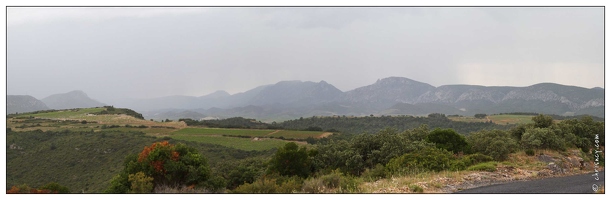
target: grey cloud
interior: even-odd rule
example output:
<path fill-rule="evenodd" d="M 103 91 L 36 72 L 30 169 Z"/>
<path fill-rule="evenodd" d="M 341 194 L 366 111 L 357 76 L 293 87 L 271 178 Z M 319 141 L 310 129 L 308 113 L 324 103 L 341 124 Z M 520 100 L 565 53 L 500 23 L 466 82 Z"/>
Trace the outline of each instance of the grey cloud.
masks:
<path fill-rule="evenodd" d="M 260 85 L 271 84 L 284 80 L 326 81 L 344 91 L 370 84 L 381 78 L 392 76 L 402 76 L 437 86 L 449 84 L 511 85 L 521 86 L 539 82 L 550 82 L 587 87 L 603 86 L 603 12 L 600 8 L 403 8 L 209 8 L 193 11 L 149 11 L 145 8 L 140 9 L 147 17 L 117 9 L 118 15 L 103 14 L 82 8 L 86 20 L 75 20 L 72 14 L 49 21 L 22 21 L 8 27 L 8 66 L 7 70 L 8 94 L 29 94 L 39 98 L 80 88 L 98 100 L 128 97 L 137 98 L 173 95 L 204 95 L 221 89 L 233 93 L 242 92 Z M 576 79 L 570 76 L 589 77 Z M 98 17 L 102 15 L 115 17 Z"/>

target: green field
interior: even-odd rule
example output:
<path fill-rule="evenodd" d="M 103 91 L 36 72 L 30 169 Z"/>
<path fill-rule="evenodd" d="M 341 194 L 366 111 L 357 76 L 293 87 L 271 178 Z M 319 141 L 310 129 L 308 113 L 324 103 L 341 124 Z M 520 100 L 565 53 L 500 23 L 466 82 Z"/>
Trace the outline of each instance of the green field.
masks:
<path fill-rule="evenodd" d="M 498 124 L 521 124 L 534 122 L 532 120 L 533 115 L 492 115 L 487 117 L 489 118 L 489 119 Z"/>
<path fill-rule="evenodd" d="M 277 140 L 273 139 L 265 139 L 254 141 L 249 138 L 226 137 L 216 136 L 202 136 L 204 135 L 196 136 L 180 136 L 176 135 L 174 136 L 170 136 L 174 139 L 181 140 L 198 142 L 212 144 L 216 144 L 228 147 L 249 151 L 252 150 L 260 151 L 261 150 L 266 150 L 280 147 L 287 143 L 288 141 Z"/>
<path fill-rule="evenodd" d="M 286 130 L 282 130 L 280 131 L 269 136 L 279 137 L 281 136 L 288 139 L 288 138 L 305 139 L 309 137 L 311 137 L 316 138 L 322 134 L 323 134 L 323 132 L 313 131 L 298 131 Z"/>
<path fill-rule="evenodd" d="M 44 118 L 76 118 L 83 117 L 88 113 L 92 113 L 99 112 L 105 109 L 106 108 L 82 108 L 84 109 L 79 109 L 63 110 L 54 112 L 42 113 L 32 114 L 28 114 L 18 115 L 21 116 L 28 116 Z"/>
<path fill-rule="evenodd" d="M 531 123 L 533 115 L 490 115 L 485 118 L 481 119 L 472 117 L 448 117 L 450 120 L 464 122 L 487 122 L 488 120 L 492 120 L 492 122 L 498 124 L 502 125 L 513 124 L 518 124 Z"/>
<path fill-rule="evenodd" d="M 223 135 L 242 136 L 261 137 L 273 132 L 275 130 L 260 130 L 238 129 L 229 129 L 209 128 L 186 128 L 170 133 L 173 135 L 188 135 L 192 136 L 197 135 Z"/>

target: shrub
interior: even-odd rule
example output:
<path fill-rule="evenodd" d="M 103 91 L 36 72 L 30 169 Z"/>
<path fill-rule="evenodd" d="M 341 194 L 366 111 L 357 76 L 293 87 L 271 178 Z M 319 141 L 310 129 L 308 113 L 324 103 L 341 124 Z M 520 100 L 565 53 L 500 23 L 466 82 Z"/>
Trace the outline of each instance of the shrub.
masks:
<path fill-rule="evenodd" d="M 40 188 L 42 190 L 49 190 L 53 193 L 65 194 L 69 194 L 70 193 L 70 189 L 68 187 L 60 185 L 60 184 L 53 182 L 52 182 L 45 185 Z"/>
<path fill-rule="evenodd" d="M 451 165 L 452 155 L 449 151 L 432 147 L 428 147 L 423 149 L 415 151 L 393 159 L 387 164 L 387 170 L 392 174 L 396 174 L 417 173 L 425 171 L 441 171 L 450 168 Z"/>
<path fill-rule="evenodd" d="M 203 186 L 212 192 L 217 192 L 215 193 L 221 192 L 225 189 L 228 183 L 227 182 L 224 178 L 218 175 L 216 175 L 211 177 L 201 185 Z"/>
<path fill-rule="evenodd" d="M 360 193 L 361 191 L 359 187 L 362 181 L 358 178 L 353 176 L 345 175 L 347 176 L 341 176 L 340 182 L 340 186 L 338 192 L 341 193 Z"/>
<path fill-rule="evenodd" d="M 272 158 L 270 162 L 270 168 L 273 172 L 277 172 L 281 175 L 288 176 L 295 176 L 306 177 L 309 175 L 311 162 L 309 158 L 305 147 L 300 148 L 293 142 L 291 142 L 280 148 Z"/>
<path fill-rule="evenodd" d="M 153 186 L 162 185 L 195 185 L 203 183 L 209 178 L 210 172 L 206 159 L 198 153 L 196 149 L 192 148 L 180 143 L 176 145 L 170 144 L 166 141 L 154 143 L 150 146 L 144 147 L 143 151 L 137 155 L 131 155 L 126 158 L 123 171 L 112 179 L 110 188 L 105 191 L 109 193 L 124 193 L 128 192 L 127 188 L 132 188 L 129 179 L 129 174 L 134 174 L 141 172 L 148 177 L 153 177 Z"/>
<path fill-rule="evenodd" d="M 303 180 L 300 178 L 296 176 L 293 176 L 281 182 L 277 189 L 277 193 L 292 193 L 299 192 L 301 189 L 303 185 Z"/>
<path fill-rule="evenodd" d="M 565 149 L 564 145 L 565 143 L 563 139 L 557 134 L 556 134 L 554 130 L 549 128 L 535 128 L 533 129 L 529 129 L 522 135 L 522 139 L 521 143 L 522 143 L 524 147 L 528 148 L 541 149 L 546 149 L 563 150 Z"/>
<path fill-rule="evenodd" d="M 368 169 L 365 170 L 361 176 L 366 179 L 370 181 L 376 181 L 380 179 L 386 178 L 386 171 L 385 167 L 381 164 L 377 164 L 374 168 Z"/>
<path fill-rule="evenodd" d="M 525 150 L 526 155 L 530 156 L 534 156 L 535 155 L 535 151 L 532 149 L 529 149 Z"/>
<path fill-rule="evenodd" d="M 534 123 L 535 128 L 546 128 L 551 127 L 553 123 L 553 119 L 551 116 L 539 114 L 539 115 L 532 117 L 532 120 Z"/>
<path fill-rule="evenodd" d="M 478 153 L 474 154 L 473 154 L 465 156 L 461 159 L 467 166 L 469 166 L 480 163 L 485 162 L 493 161 L 493 158 L 489 156 Z"/>
<path fill-rule="evenodd" d="M 263 178 L 265 179 L 259 179 L 256 181 L 252 183 L 246 183 L 237 187 L 237 188 L 232 191 L 235 193 L 256 194 L 264 194 L 277 193 L 277 189 L 278 187 L 275 179 L 267 179 Z"/>
<path fill-rule="evenodd" d="M 130 191 L 130 193 L 149 193 L 153 191 L 153 178 L 151 177 L 146 176 L 143 172 L 139 172 L 135 174 L 129 174 L 128 179 L 128 180 L 131 184 Z"/>
<path fill-rule="evenodd" d="M 336 188 L 340 186 L 341 179 L 342 175 L 338 170 L 335 170 L 331 173 L 320 177 L 322 180 L 324 185 L 328 188 Z"/>
<path fill-rule="evenodd" d="M 513 152 L 517 149 L 517 143 L 508 132 L 500 130 L 483 130 L 481 131 L 472 133 L 469 135 L 468 140 L 471 145 L 472 151 L 475 152 L 490 156 L 497 161 L 501 161 L 507 159 L 509 154 Z"/>
<path fill-rule="evenodd" d="M 450 151 L 454 153 L 464 152 L 468 152 L 468 144 L 464 136 L 460 135 L 451 129 L 436 129 L 426 136 L 426 141 L 429 142 L 435 143 L 436 147 Z"/>
<path fill-rule="evenodd" d="M 411 188 L 411 191 L 415 193 L 423 193 L 423 191 L 424 191 L 422 187 L 421 187 L 417 185 L 413 184 L 408 186 L 410 187 L 408 188 Z"/>
<path fill-rule="evenodd" d="M 313 194 L 318 193 L 322 193 L 324 192 L 326 188 L 324 183 L 323 183 L 322 179 L 318 178 L 311 178 L 306 180 L 305 180 L 302 187 L 302 191 L 306 193 L 310 193 Z"/>
<path fill-rule="evenodd" d="M 24 184 L 17 186 L 12 186 L 10 190 L 7 190 L 7 194 L 24 194 L 31 193 L 29 192 L 33 189 L 28 186 L 29 185 Z"/>
<path fill-rule="evenodd" d="M 497 163 L 495 162 L 488 162 L 484 163 L 480 163 L 472 166 L 467 169 L 467 170 L 474 171 L 485 171 L 492 172 L 496 171 L 496 167 Z"/>

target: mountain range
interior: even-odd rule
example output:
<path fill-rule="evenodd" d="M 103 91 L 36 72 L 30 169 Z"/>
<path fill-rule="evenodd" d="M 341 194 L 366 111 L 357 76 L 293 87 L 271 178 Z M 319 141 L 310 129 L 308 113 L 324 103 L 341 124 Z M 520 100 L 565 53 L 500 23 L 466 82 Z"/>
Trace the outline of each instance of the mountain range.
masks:
<path fill-rule="evenodd" d="M 490 114 L 516 112 L 530 112 L 563 115 L 574 115 L 587 114 L 604 118 L 604 88 L 586 88 L 549 83 L 541 83 L 526 87 L 496 86 L 491 87 L 472 85 L 445 85 L 437 87 L 424 83 L 401 77 L 388 77 L 366 86 L 343 92 L 327 82 L 282 81 L 275 84 L 260 86 L 244 92 L 231 95 L 223 90 L 202 96 L 170 96 L 147 99 L 128 99 L 112 102 L 115 107 L 126 107 L 140 112 L 147 118 L 161 119 L 196 118 L 212 117 L 219 118 L 239 116 L 264 120 L 282 120 L 313 116 L 350 115 L 358 116 L 369 115 L 426 115 L 432 113 L 454 114 L 468 116 L 480 113 Z M 64 94 L 50 96 L 41 100 L 50 108 L 55 109 L 73 107 L 89 107 L 103 104 L 89 98 L 82 91 L 75 91 Z M 7 107 L 17 107 L 12 104 L 7 103 Z"/>

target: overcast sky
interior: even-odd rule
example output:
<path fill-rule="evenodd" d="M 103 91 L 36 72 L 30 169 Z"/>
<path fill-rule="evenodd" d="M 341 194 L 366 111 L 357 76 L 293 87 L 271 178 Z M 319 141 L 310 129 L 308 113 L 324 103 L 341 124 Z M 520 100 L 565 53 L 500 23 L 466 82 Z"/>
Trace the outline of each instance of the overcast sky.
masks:
<path fill-rule="evenodd" d="M 466 84 L 492 86 L 526 86 L 544 82 L 551 82 L 588 88 L 604 86 L 603 8 L 529 7 L 484 8 L 441 7 L 338 7 L 180 8 L 74 8 L 29 8 L 9 7 L 7 18 L 7 93 L 13 95 L 28 94 L 40 99 L 52 94 L 81 90 L 97 100 L 124 98 L 147 98 L 174 95 L 200 96 L 219 90 L 224 90 L 232 94 L 285 80 L 325 81 L 344 91 L 371 84 L 379 79 L 392 76 L 404 77 L 436 86 L 452 84 Z"/>

